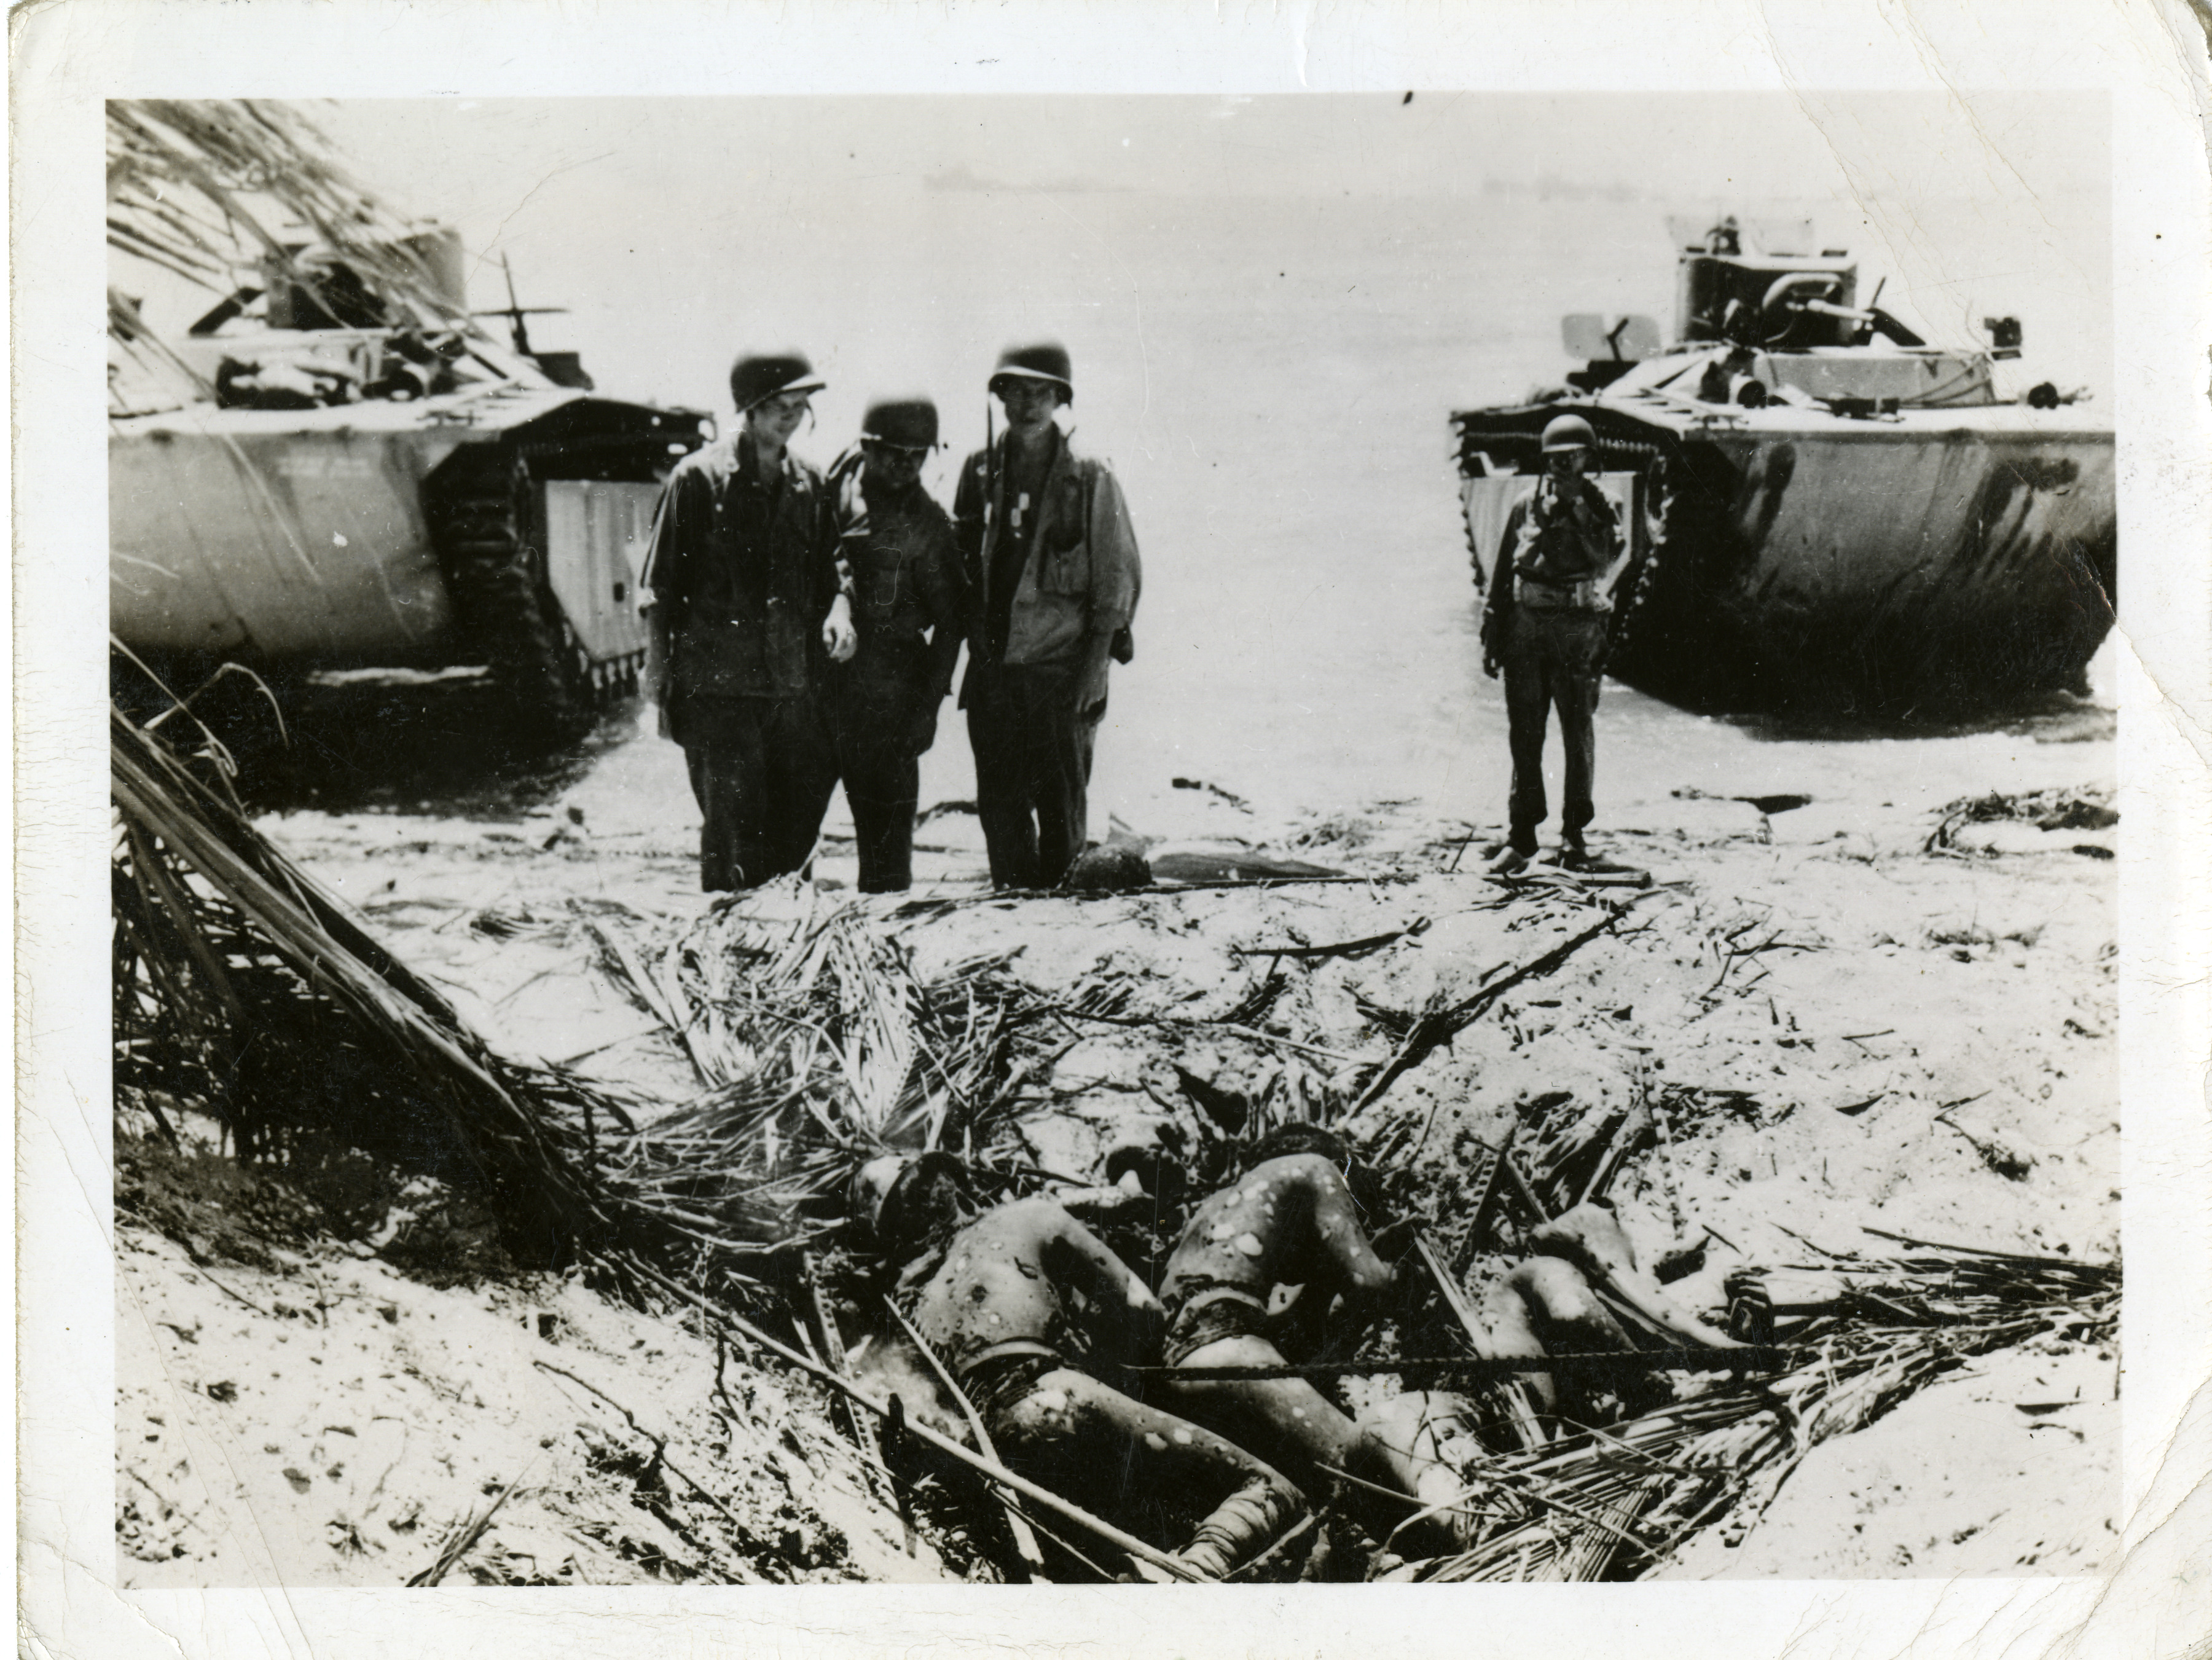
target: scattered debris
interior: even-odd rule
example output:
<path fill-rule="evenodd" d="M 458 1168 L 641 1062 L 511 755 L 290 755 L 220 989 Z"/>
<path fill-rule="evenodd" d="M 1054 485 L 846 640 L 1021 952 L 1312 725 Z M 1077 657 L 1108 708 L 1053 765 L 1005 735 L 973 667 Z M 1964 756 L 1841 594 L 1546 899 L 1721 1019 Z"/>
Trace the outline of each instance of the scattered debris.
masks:
<path fill-rule="evenodd" d="M 1170 779 L 1172 787 L 1180 790 L 1204 792 L 1235 808 L 1248 812 L 1251 810 L 1244 798 L 1237 795 L 1210 781 L 1178 776 Z"/>
<path fill-rule="evenodd" d="M 1959 799 L 1948 805 L 1923 846 L 1929 853 L 1955 847 L 1960 831 L 1968 825 L 1995 823 L 2021 823 L 2046 833 L 2106 830 L 2117 825 L 2120 816 L 2112 803 L 2112 789 L 2103 786 L 2075 786 L 2013 795 L 1998 793 Z M 2072 844 L 2070 850 L 2086 851 L 2095 844 Z M 2111 849 L 2102 849 L 2100 856 L 2112 857 Z"/>
<path fill-rule="evenodd" d="M 1682 1242 L 1661 1256 L 1667 1297 L 1696 1324 L 1753 1258 L 1698 1217 L 1698 1206 L 1771 1183 L 1790 1207 L 1829 1155 L 1868 1140 L 1861 1118 L 1877 1102 L 1947 1092 L 1897 1073 L 1914 1052 L 1909 1006 L 1818 1019 L 1792 976 L 1863 948 L 1831 922 L 1747 893 L 1710 914 L 1702 893 L 1676 885 L 1623 892 L 1377 870 L 1275 891 L 1231 877 L 1202 895 L 1159 885 L 1115 895 L 878 904 L 793 882 L 711 907 L 688 923 L 597 901 L 459 910 L 480 938 L 587 952 L 607 982 L 677 1046 L 698 1091 L 689 1100 L 647 1102 L 557 1070 L 510 1063 L 472 1036 L 428 985 L 380 947 L 222 800 L 219 765 L 179 760 L 161 741 L 119 733 L 118 1112 L 137 1127 L 118 1137 L 118 1215 L 189 1243 L 206 1307 L 252 1319 L 274 1368 L 302 1371 L 301 1341 L 324 1332 L 391 1345 L 423 1342 L 429 1311 L 391 1285 L 330 1269 L 331 1237 L 386 1276 L 410 1252 L 472 1262 L 474 1283 L 513 1282 L 533 1264 L 563 1267 L 573 1288 L 531 1284 L 497 1317 L 525 1372 L 570 1380 L 574 1409 L 606 1420 L 527 1456 L 471 1468 L 471 1497 L 441 1511 L 418 1481 L 366 1526 L 374 1459 L 319 1411 L 307 1427 L 340 1453 L 286 1442 L 267 1473 L 305 1502 L 328 1489 L 356 1507 L 327 1520 L 331 1563 L 400 1565 L 397 1578 L 581 1584 L 615 1548 L 630 1578 L 1032 1577 L 1048 1550 L 1054 1575 L 1104 1576 L 1159 1547 L 1121 1533 L 960 1441 L 969 1414 L 926 1352 L 882 1313 L 880 1285 L 846 1228 L 845 1180 L 884 1147 L 954 1151 L 979 1187 L 1002 1196 L 1060 1191 L 1153 1277 L 1188 1209 L 1282 1122 L 1317 1122 L 1343 1132 L 1374 1183 L 1365 1199 L 1401 1253 L 1397 1302 L 1357 1344 L 1296 1363 L 1352 1406 L 1398 1385 L 1453 1387 L 1454 1369 L 1484 1359 L 1469 1290 L 1561 1213 L 1604 1197 Z M 1378 1571 L 1404 1578 L 1615 1578 L 1662 1572 L 1685 1541 L 1749 1524 L 1808 1447 L 1868 1420 L 1967 1354 L 2046 1339 L 2109 1342 L 2118 1286 L 2112 1269 L 2069 1257 L 1974 1252 L 1904 1240 L 1894 1258 L 1836 1258 L 1848 1294 L 1767 1298 L 1759 1341 L 1705 1370 L 1664 1331 L 1638 1361 L 1642 1408 L 1581 1429 L 1546 1420 L 1512 1375 L 1457 1374 L 1486 1406 L 1463 1448 L 1462 1552 Z M 270 1043 L 272 1076 L 303 1034 L 365 1058 L 344 1098 L 244 1081 L 220 1047 L 227 989 Z M 162 1309 L 156 1332 L 207 1359 L 198 1390 L 261 1435 L 263 1385 L 204 1311 Z M 1382 1545 L 1327 1504 L 1246 1577 L 1353 1573 Z M 568 1517 L 574 1555 L 542 1564 L 528 1554 L 540 1520 L 573 1504 L 579 1467 L 618 1488 L 626 1518 L 601 1535 Z M 137 1486 L 118 1503 L 135 1562 L 194 1550 L 188 1519 L 202 1511 Z M 2048 1179 L 2033 1160 L 1948 1117 L 2004 1189 Z M 2075 949 L 2039 921 L 1965 948 L 1977 964 L 2001 945 L 2039 959 Z M 635 1351 L 611 1345 L 586 1289 L 637 1309 Z M 836 1489 L 869 1538 L 828 1533 L 806 1505 Z M 1727 1222 L 1766 1262 L 1779 1243 L 1754 1223 Z M 854 1414 L 833 1432 L 815 1383 Z M 2110 1041 L 2101 1006 L 2071 1041 Z M 772 1526 L 752 1487 L 794 1507 Z M 457 1411 L 486 1390 L 439 1383 Z"/>
<path fill-rule="evenodd" d="M 1109 845 L 1087 849 L 1075 859 L 1062 881 L 1069 890 L 1088 892 L 1127 892 L 1151 886 L 1156 875 L 1142 854 L 1128 847 Z"/>

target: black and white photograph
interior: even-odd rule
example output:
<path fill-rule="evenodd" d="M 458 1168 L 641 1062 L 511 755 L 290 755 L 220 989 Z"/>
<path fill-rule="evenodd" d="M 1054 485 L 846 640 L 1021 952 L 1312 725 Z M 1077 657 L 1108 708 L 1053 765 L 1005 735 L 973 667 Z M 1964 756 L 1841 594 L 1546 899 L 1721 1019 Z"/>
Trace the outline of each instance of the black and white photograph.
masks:
<path fill-rule="evenodd" d="M 1785 34 L 1740 85 L 1687 72 L 1657 19 L 1717 28 L 1719 5 L 1579 10 L 1615 73 L 1501 74 L 1506 49 L 1576 51 L 1569 15 L 1498 8 L 1496 42 L 1407 15 L 1318 76 L 1055 69 L 1102 21 L 1018 35 L 1025 73 L 992 82 L 994 26 L 966 8 L 896 20 L 892 41 L 966 54 L 931 76 L 837 56 L 859 8 L 741 21 L 794 70 L 476 76 L 476 33 L 447 70 L 234 77 L 133 68 L 71 94 L 68 188 L 105 192 L 65 301 L 80 333 L 105 289 L 105 446 L 77 453 L 72 615 L 105 621 L 18 660 L 18 733 L 45 666 L 79 837 L 18 883 L 67 897 L 68 935 L 27 952 L 17 980 L 74 1012 L 28 1055 L 27 1160 L 64 1158 L 91 1225 L 19 1226 L 27 1357 L 65 1262 L 84 1311 L 73 1492 L 25 1613 L 101 1590 L 111 1652 L 434 1652 L 459 1599 L 550 1654 L 596 1649 L 586 1608 L 815 1627 L 803 1653 L 909 1651 L 896 1613 L 832 1591 L 897 1585 L 940 1646 L 1042 1641 L 1063 1608 L 1097 1652 L 1275 1653 L 1450 1650 L 1502 1615 L 1474 1584 L 1612 1585 L 1610 1641 L 1693 1608 L 1661 1651 L 1861 1653 L 2197 1652 L 2212 1614 L 2180 1566 L 2203 1537 L 2202 1095 L 2202 822 L 2203 427 L 2144 435 L 2154 328 L 2201 380 L 2203 309 L 2157 245 L 2203 252 L 2203 185 L 2170 222 L 2144 207 L 2129 103 L 2160 58 L 2073 77 L 1956 44 L 1966 12 L 1863 12 L 1916 69 L 1824 77 Z M 2082 38 L 2106 8 L 2050 6 L 2051 40 Z M 1785 1613 L 1828 1585 L 1861 1620 Z M 2203 93 L 2201 41 L 2162 71 Z M 89 717 L 106 694 L 106 800 Z"/>

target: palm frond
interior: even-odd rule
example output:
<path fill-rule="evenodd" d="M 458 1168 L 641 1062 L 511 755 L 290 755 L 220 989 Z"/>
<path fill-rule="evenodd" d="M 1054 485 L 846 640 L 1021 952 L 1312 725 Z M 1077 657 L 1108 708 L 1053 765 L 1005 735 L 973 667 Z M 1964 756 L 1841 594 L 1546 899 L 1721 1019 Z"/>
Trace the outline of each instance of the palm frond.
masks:
<path fill-rule="evenodd" d="M 239 268 L 266 263 L 308 290 L 320 294 L 325 272 L 300 255 L 308 246 L 325 250 L 350 266 L 378 293 L 415 313 L 416 324 L 475 328 L 470 319 L 442 298 L 426 264 L 406 243 L 416 227 L 343 167 L 327 137 L 301 112 L 283 103 L 254 100 L 118 100 L 106 106 L 107 235 L 111 246 L 219 292 L 228 292 Z"/>
<path fill-rule="evenodd" d="M 1723 1523 L 1741 1536 L 1813 1447 L 1864 1426 L 1969 1357 L 2063 1332 L 2087 1341 L 2108 1339 L 2118 1321 L 2118 1271 L 2112 1266 L 1960 1250 L 1866 1264 L 1852 1280 L 1857 1292 L 1875 1293 L 1903 1318 L 1823 1316 L 1798 1337 L 1808 1356 L 1779 1375 L 1737 1377 L 1699 1395 L 1603 1430 L 1588 1429 L 1544 1447 L 1482 1462 L 1467 1470 L 1475 1541 L 1467 1551 L 1425 1564 L 1417 1577 L 1433 1581 L 1641 1577 L 1655 1571 L 1693 1533 Z"/>
<path fill-rule="evenodd" d="M 588 917 L 603 972 L 681 1043 L 705 1090 L 695 1100 L 651 1118 L 612 1152 L 624 1181 L 653 1195 L 680 1195 L 696 1217 L 714 1219 L 737 1250 L 787 1249 L 813 1213 L 830 1213 L 857 1164 L 888 1149 L 957 1148 L 971 1158 L 989 1142 L 1016 1032 L 1037 1000 L 1006 972 L 1003 955 L 969 960 L 924 983 L 903 946 L 878 929 L 863 911 L 827 906 L 809 889 L 778 895 L 796 906 L 732 908 L 708 916 L 674 938 L 655 943 L 635 918 Z"/>

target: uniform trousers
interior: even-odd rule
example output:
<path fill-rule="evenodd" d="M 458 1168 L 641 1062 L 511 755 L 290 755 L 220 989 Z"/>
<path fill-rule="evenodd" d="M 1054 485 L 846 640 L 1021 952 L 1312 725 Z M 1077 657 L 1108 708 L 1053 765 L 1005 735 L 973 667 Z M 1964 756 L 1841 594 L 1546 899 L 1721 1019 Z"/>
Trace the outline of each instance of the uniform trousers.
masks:
<path fill-rule="evenodd" d="M 672 725 L 683 744 L 691 788 L 702 812 L 701 887 L 712 892 L 746 889 L 801 869 L 810 858 L 837 779 L 836 758 L 818 706 L 813 698 L 690 698 Z"/>
<path fill-rule="evenodd" d="M 896 686 L 862 684 L 842 687 L 832 694 L 830 706 L 836 758 L 854 824 L 859 865 L 859 890 L 863 892 L 903 891 L 911 886 L 912 845 L 919 787 L 918 756 L 915 747 L 915 728 L 924 709 L 921 696 Z"/>
<path fill-rule="evenodd" d="M 1079 718 L 1074 705 L 1079 670 L 1073 664 L 1007 666 L 977 663 L 970 672 L 966 699 L 969 734 L 975 763 L 978 812 L 985 835 L 993 883 L 1001 888 L 1042 888 L 1057 885 L 1084 847 L 1087 828 L 1087 794 L 1098 721 Z"/>
<path fill-rule="evenodd" d="M 1607 614 L 1587 608 L 1538 609 L 1523 602 L 1514 608 L 1501 660 L 1509 722 L 1511 778 L 1509 811 L 1510 846 L 1526 855 L 1537 850 L 1537 828 L 1547 815 L 1541 763 L 1548 717 L 1557 708 L 1565 758 L 1561 824 L 1564 842 L 1571 848 L 1581 848 L 1583 832 L 1593 818 L 1594 726 L 1609 620 Z"/>

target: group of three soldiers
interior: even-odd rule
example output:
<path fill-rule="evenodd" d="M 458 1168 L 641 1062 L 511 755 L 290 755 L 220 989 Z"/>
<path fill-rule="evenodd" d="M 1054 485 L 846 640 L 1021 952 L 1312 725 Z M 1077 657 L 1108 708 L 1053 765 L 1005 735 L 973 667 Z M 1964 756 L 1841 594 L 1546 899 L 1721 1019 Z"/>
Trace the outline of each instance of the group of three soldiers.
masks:
<path fill-rule="evenodd" d="M 863 422 L 857 465 L 824 476 L 791 453 L 788 442 L 823 384 L 799 354 L 740 357 L 730 378 L 740 430 L 680 462 L 665 488 L 645 577 L 653 650 L 647 672 L 667 735 L 682 745 L 702 817 L 702 885 L 710 891 L 749 888 L 805 866 L 841 779 L 854 816 L 862 891 L 908 887 L 920 756 L 931 746 L 964 641 L 970 662 L 962 696 L 975 760 L 977 801 L 994 885 L 1028 889 L 1056 884 L 1084 845 L 1091 757 L 1111 661 L 1127 661 L 1141 571 L 1125 502 L 1109 467 L 1074 449 L 1055 414 L 1074 397 L 1066 350 L 1049 343 L 1004 352 L 988 385 L 1006 413 L 1006 433 L 963 465 L 950 519 L 920 480 L 938 439 L 938 410 L 923 398 L 874 404 Z"/>

